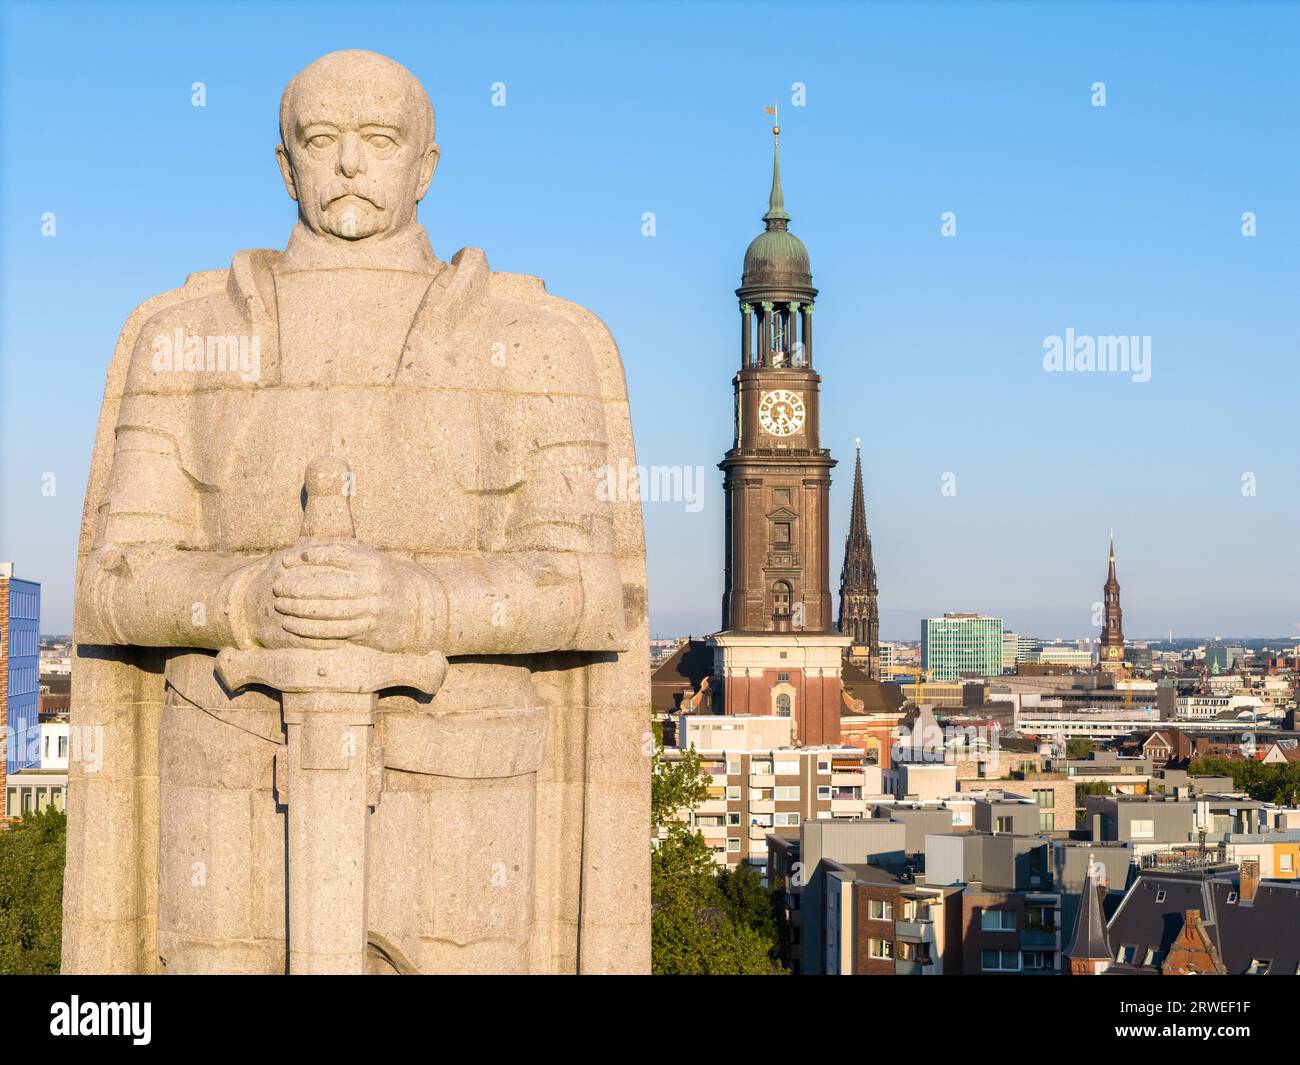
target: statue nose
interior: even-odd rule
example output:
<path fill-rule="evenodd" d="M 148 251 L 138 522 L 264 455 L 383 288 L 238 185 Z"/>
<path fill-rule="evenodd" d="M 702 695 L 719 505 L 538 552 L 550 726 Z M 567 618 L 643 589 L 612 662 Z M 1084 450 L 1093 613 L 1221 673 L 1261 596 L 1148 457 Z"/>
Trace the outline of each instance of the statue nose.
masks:
<path fill-rule="evenodd" d="M 338 165 L 341 173 L 345 176 L 351 177 L 364 171 L 364 155 L 361 148 L 360 138 L 356 133 L 348 132 L 341 139 Z"/>

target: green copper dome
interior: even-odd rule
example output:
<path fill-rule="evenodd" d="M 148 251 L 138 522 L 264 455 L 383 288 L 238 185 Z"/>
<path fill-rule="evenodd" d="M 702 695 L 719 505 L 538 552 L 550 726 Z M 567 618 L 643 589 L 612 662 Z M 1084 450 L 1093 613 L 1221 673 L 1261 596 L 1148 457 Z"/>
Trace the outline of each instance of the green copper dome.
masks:
<path fill-rule="evenodd" d="M 779 147 L 774 147 L 774 161 L 773 178 L 768 211 L 763 217 L 767 229 L 751 242 L 745 254 L 742 281 L 742 287 L 761 286 L 794 286 L 802 288 L 811 287 L 811 273 L 808 252 L 802 241 L 788 230 L 790 218 L 784 208 L 779 165 Z"/>

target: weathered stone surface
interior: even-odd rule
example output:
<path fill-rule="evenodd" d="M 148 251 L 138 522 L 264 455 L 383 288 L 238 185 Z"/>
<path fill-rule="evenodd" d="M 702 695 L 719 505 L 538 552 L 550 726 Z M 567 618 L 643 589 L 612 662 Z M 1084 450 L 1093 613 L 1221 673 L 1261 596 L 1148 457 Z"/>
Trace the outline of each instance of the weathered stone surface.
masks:
<path fill-rule="evenodd" d="M 647 670 L 644 553 L 639 501 L 603 497 L 604 469 L 635 465 L 624 374 L 614 341 L 594 314 L 547 294 L 541 279 L 494 273 L 476 248 L 439 261 L 415 217 L 438 163 L 433 110 L 421 85 L 399 64 L 369 52 L 337 52 L 318 60 L 292 80 L 281 103 L 280 171 L 300 214 L 285 251 L 238 251 L 229 270 L 191 274 L 183 287 L 145 302 L 126 322 L 109 369 L 89 480 L 79 549 L 64 966 L 67 972 L 281 972 L 426 972 L 640 972 L 649 968 Z"/>

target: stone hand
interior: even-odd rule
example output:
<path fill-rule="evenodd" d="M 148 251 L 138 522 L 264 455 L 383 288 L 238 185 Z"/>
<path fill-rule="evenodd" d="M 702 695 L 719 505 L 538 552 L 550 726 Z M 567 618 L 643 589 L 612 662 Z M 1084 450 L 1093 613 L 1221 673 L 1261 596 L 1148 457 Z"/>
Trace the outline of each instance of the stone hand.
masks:
<path fill-rule="evenodd" d="M 421 601 L 413 568 L 364 544 L 348 541 L 294 547 L 277 553 L 250 590 L 254 639 L 263 646 L 315 646 L 353 643 L 388 652 L 431 650 L 419 645 Z"/>

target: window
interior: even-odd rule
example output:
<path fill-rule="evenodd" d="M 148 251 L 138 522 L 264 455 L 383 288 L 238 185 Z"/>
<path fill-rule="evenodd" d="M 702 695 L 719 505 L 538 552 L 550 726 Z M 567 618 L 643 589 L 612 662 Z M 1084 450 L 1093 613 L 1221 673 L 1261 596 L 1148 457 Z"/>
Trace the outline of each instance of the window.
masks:
<path fill-rule="evenodd" d="M 1019 971 L 1020 965 L 1020 952 L 1012 950 L 981 950 L 981 969 L 986 972 L 1010 972 Z"/>
<path fill-rule="evenodd" d="M 892 902 L 886 900 L 870 899 L 868 902 L 868 910 L 870 919 L 877 920 L 893 920 L 894 916 L 894 907 Z"/>
<path fill-rule="evenodd" d="M 727 762 L 727 771 L 728 775 L 739 775 L 741 772 L 741 761 L 738 759 L 729 759 Z"/>
<path fill-rule="evenodd" d="M 1294 871 L 1294 856 L 1289 853 L 1284 853 L 1279 855 L 1279 871 L 1289 873 Z"/>
<path fill-rule="evenodd" d="M 1267 975 L 1272 964 L 1272 959 L 1268 959 L 1252 958 L 1251 964 L 1246 971 L 1246 975 Z"/>
<path fill-rule="evenodd" d="M 793 761 L 777 761 L 775 764 L 775 771 L 776 775 L 798 775 L 800 771 L 800 765 L 798 760 Z"/>
<path fill-rule="evenodd" d="M 1013 818 L 1009 816 L 998 816 L 995 821 L 995 832 L 1000 833 L 1009 833 L 1013 832 Z"/>
<path fill-rule="evenodd" d="M 1147 949 L 1144 960 L 1144 966 L 1149 967 L 1159 967 L 1164 957 L 1164 953 L 1152 947 Z"/>
<path fill-rule="evenodd" d="M 894 956 L 894 945 L 892 941 L 888 940 L 868 939 L 868 953 L 870 958 L 880 960 L 892 960 Z"/>
<path fill-rule="evenodd" d="M 6 807 L 5 812 L 7 817 L 15 817 L 19 816 L 19 808 L 18 789 L 15 787 L 9 787 L 6 791 Z"/>
<path fill-rule="evenodd" d="M 775 816 L 775 825 L 780 826 L 793 827 L 800 825 L 800 815 L 797 813 L 777 813 Z"/>
<path fill-rule="evenodd" d="M 831 786 L 819 785 L 817 789 L 817 798 L 821 800 L 830 800 L 831 796 Z"/>
<path fill-rule="evenodd" d="M 726 798 L 731 801 L 735 801 L 741 799 L 741 788 L 738 786 L 727 786 L 726 791 Z"/>
<path fill-rule="evenodd" d="M 1050 831 L 1054 830 L 1054 824 L 1055 812 L 1052 810 L 1039 810 L 1039 831 Z"/>
<path fill-rule="evenodd" d="M 797 786 L 784 786 L 774 788 L 775 796 L 776 801 L 798 801 L 800 797 L 800 788 Z"/>
<path fill-rule="evenodd" d="M 1227 904 L 1231 905 L 1236 903 L 1238 898 L 1238 893 L 1235 891 L 1231 891 L 1228 895 L 1226 900 Z"/>
<path fill-rule="evenodd" d="M 778 544 L 789 544 L 791 540 L 791 526 L 789 522 L 775 522 L 773 529 L 773 541 Z"/>
<path fill-rule="evenodd" d="M 787 672 L 777 672 L 777 683 L 789 683 L 790 679 L 790 674 Z"/>
<path fill-rule="evenodd" d="M 788 694 L 782 693 L 777 696 L 776 703 L 776 716 L 786 718 L 791 717 L 792 709 L 791 697 Z"/>
<path fill-rule="evenodd" d="M 1055 807 L 1055 794 L 1054 789 L 1034 789 L 1033 794 L 1036 802 L 1039 807 Z"/>
<path fill-rule="evenodd" d="M 981 915 L 981 929 L 985 931 L 1014 931 L 1016 927 L 1016 915 L 1014 911 L 1007 909 L 984 909 Z"/>
<path fill-rule="evenodd" d="M 741 848 L 741 841 L 737 838 L 728 838 L 726 845 L 726 851 L 729 853 L 738 853 Z"/>
<path fill-rule="evenodd" d="M 739 826 L 741 823 L 741 814 L 738 812 L 727 813 L 727 824 L 730 826 Z"/>
<path fill-rule="evenodd" d="M 788 488 L 775 488 L 773 491 L 773 502 L 777 505 L 788 505 L 791 501 L 791 490 Z"/>
<path fill-rule="evenodd" d="M 58 758 L 66 758 L 68 754 L 68 735 L 60 735 L 58 742 Z"/>
<path fill-rule="evenodd" d="M 1122 945 L 1117 949 L 1116 956 L 1117 964 L 1132 965 L 1137 953 L 1137 949 L 1136 945 Z"/>
<path fill-rule="evenodd" d="M 1133 839 L 1153 839 L 1155 835 L 1154 820 L 1147 819 L 1141 820 L 1135 819 L 1130 822 L 1130 837 Z"/>
<path fill-rule="evenodd" d="M 818 760 L 817 765 L 817 770 L 818 774 L 828 774 L 831 770 L 830 762 L 826 760 Z"/>
<path fill-rule="evenodd" d="M 1027 951 L 1022 953 L 1022 969 L 1054 970 L 1055 966 L 1053 953 L 1040 951 Z"/>
<path fill-rule="evenodd" d="M 792 591 L 790 584 L 784 581 L 778 581 L 773 586 L 772 592 L 773 598 L 773 614 L 782 616 L 790 614 Z"/>

